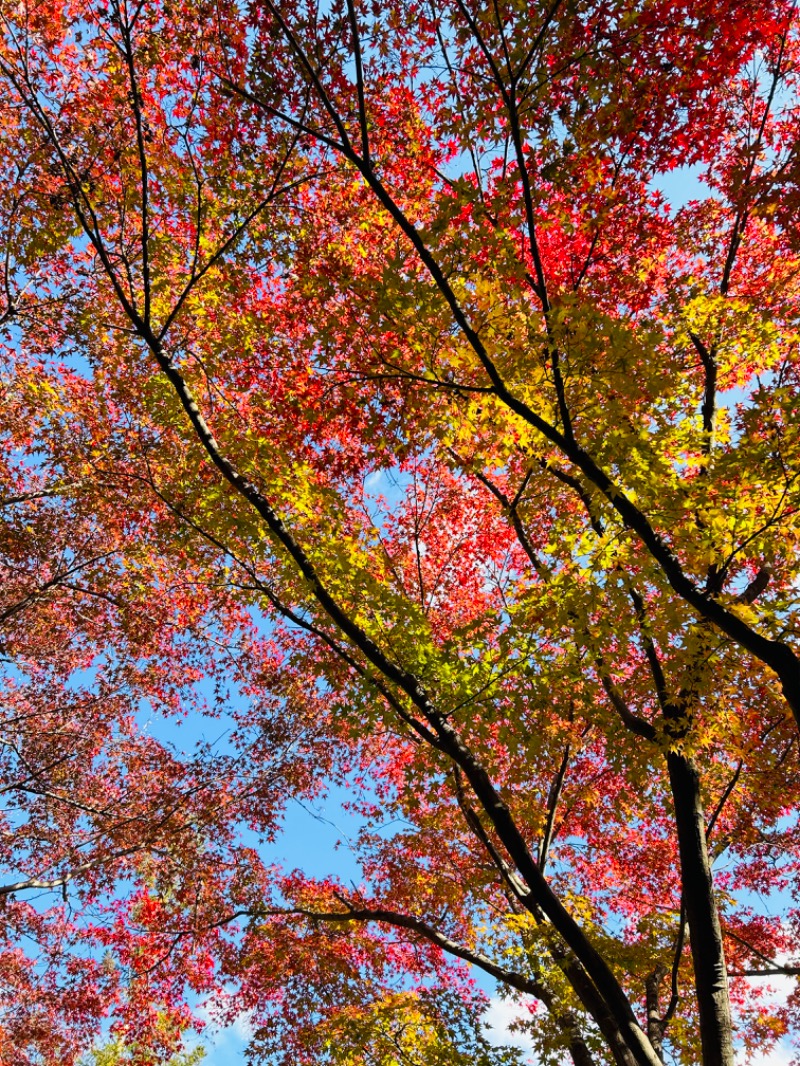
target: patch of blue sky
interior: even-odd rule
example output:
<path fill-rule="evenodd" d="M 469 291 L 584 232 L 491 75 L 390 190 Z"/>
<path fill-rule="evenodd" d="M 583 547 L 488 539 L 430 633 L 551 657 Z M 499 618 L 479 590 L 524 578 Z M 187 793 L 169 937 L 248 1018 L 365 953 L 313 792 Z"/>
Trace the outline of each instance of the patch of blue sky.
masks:
<path fill-rule="evenodd" d="M 696 166 L 682 166 L 670 171 L 662 172 L 653 177 L 649 183 L 651 189 L 661 194 L 668 203 L 673 214 L 694 201 L 701 201 L 707 199 L 715 193 L 702 179 L 702 168 Z"/>

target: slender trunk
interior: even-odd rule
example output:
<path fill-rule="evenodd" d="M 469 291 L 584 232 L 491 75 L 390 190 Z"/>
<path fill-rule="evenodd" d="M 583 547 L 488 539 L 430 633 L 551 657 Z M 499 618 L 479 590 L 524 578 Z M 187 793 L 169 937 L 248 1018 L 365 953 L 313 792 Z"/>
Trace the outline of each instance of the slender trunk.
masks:
<path fill-rule="evenodd" d="M 662 1066 L 634 1012 L 631 1004 L 609 964 L 555 894 L 542 874 L 508 808 L 501 798 L 487 772 L 448 722 L 432 712 L 429 719 L 436 729 L 438 745 L 463 772 L 504 847 L 530 890 L 520 901 L 534 914 L 543 912 L 578 960 L 607 1011 L 630 1059 L 617 1059 L 626 1066 Z"/>
<path fill-rule="evenodd" d="M 596 1066 L 596 1063 L 583 1037 L 580 1033 L 577 1021 L 572 1014 L 559 1016 L 558 1022 L 566 1030 L 572 1034 L 569 1039 L 569 1050 L 574 1066 Z"/>
<path fill-rule="evenodd" d="M 660 964 L 654 971 L 647 976 L 645 982 L 648 1034 L 651 1043 L 657 1055 L 663 1062 L 663 1039 L 665 1028 L 665 1023 L 662 1017 L 660 1005 L 660 986 L 668 971 Z"/>
<path fill-rule="evenodd" d="M 600 1030 L 616 1066 L 637 1066 L 641 1061 L 633 1051 L 600 993 L 579 963 L 567 950 L 554 948 L 551 953 L 561 967 L 579 999 Z"/>
<path fill-rule="evenodd" d="M 542 986 L 538 991 L 538 995 L 565 1035 L 568 1044 L 570 1056 L 574 1066 L 597 1066 L 596 1062 L 589 1049 L 582 1034 L 578 1017 L 572 1010 L 562 1009 L 556 999 L 546 987 Z"/>
<path fill-rule="evenodd" d="M 682 754 L 670 752 L 667 758 L 670 781 L 674 804 L 683 890 L 695 976 L 695 984 L 699 1014 L 703 1066 L 734 1066 L 734 1059 L 728 982 L 720 922 L 714 894 L 711 868 L 708 855 L 704 812 L 701 801 L 699 776 L 693 761 Z"/>

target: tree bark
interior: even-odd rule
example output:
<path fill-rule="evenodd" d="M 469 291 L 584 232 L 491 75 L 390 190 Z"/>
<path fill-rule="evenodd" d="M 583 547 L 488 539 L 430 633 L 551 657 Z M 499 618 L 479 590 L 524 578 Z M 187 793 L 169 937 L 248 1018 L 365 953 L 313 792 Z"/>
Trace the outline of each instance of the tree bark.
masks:
<path fill-rule="evenodd" d="M 667 973 L 666 968 L 660 965 L 646 977 L 645 984 L 648 1031 L 648 1036 L 657 1055 L 663 1062 L 663 1038 L 666 1025 L 660 1009 L 660 985 Z"/>
<path fill-rule="evenodd" d="M 595 986 L 577 960 L 566 951 L 553 950 L 553 956 L 563 968 L 564 973 L 583 1006 L 594 1020 L 601 1032 L 616 1066 L 638 1066 L 641 1060 L 631 1048 L 615 1018 Z"/>
<path fill-rule="evenodd" d="M 669 752 L 667 759 L 670 782 L 674 803 L 683 890 L 695 976 L 695 984 L 699 1014 L 703 1066 L 734 1066 L 733 1038 L 727 974 L 721 929 L 713 888 L 713 880 L 708 854 L 704 812 L 701 800 L 699 775 L 692 760 L 677 752 Z"/>

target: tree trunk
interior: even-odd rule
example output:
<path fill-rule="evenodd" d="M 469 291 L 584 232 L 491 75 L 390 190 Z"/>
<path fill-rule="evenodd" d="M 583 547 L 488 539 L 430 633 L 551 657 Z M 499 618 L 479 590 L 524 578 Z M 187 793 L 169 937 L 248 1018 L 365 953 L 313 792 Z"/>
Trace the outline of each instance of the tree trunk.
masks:
<path fill-rule="evenodd" d="M 713 881 L 707 848 L 705 816 L 701 801 L 699 776 L 692 760 L 676 752 L 670 752 L 667 758 L 670 781 L 674 804 L 683 890 L 695 976 L 695 984 L 699 1013 L 703 1066 L 734 1066 L 734 1058 L 728 984 L 721 929 L 713 888 Z"/>
<path fill-rule="evenodd" d="M 648 975 L 645 981 L 646 1000 L 648 1031 L 648 1037 L 657 1055 L 663 1062 L 663 1039 L 665 1028 L 665 1023 L 662 1017 L 660 1003 L 660 986 L 667 972 L 664 966 L 659 965 L 653 972 Z"/>
<path fill-rule="evenodd" d="M 554 949 L 553 956 L 558 962 L 581 1002 L 601 1031 L 616 1066 L 639 1066 L 640 1060 L 631 1048 L 603 998 L 576 958 L 567 951 Z"/>

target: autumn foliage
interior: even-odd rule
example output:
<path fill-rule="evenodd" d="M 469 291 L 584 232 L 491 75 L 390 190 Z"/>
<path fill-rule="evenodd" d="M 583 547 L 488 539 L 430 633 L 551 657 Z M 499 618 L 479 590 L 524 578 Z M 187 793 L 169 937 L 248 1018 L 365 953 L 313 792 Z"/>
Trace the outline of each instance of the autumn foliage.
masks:
<path fill-rule="evenodd" d="M 255 1061 L 361 1066 L 516 1063 L 520 1052 L 491 1045 L 480 1022 L 491 983 L 524 1004 L 537 1063 L 727 1066 L 800 1031 L 800 993 L 772 997 L 769 983 L 800 974 L 798 722 L 800 718 L 800 302 L 800 26 L 792 3 L 733 0 L 325 0 L 0 0 L 0 647 L 3 669 L 0 1064 L 62 1066 L 110 1039 L 120 1062 L 159 1063 L 178 1053 L 202 1003 L 252 1020 Z M 360 879 L 280 868 L 273 846 L 293 801 L 320 801 L 345 794 Z"/>

